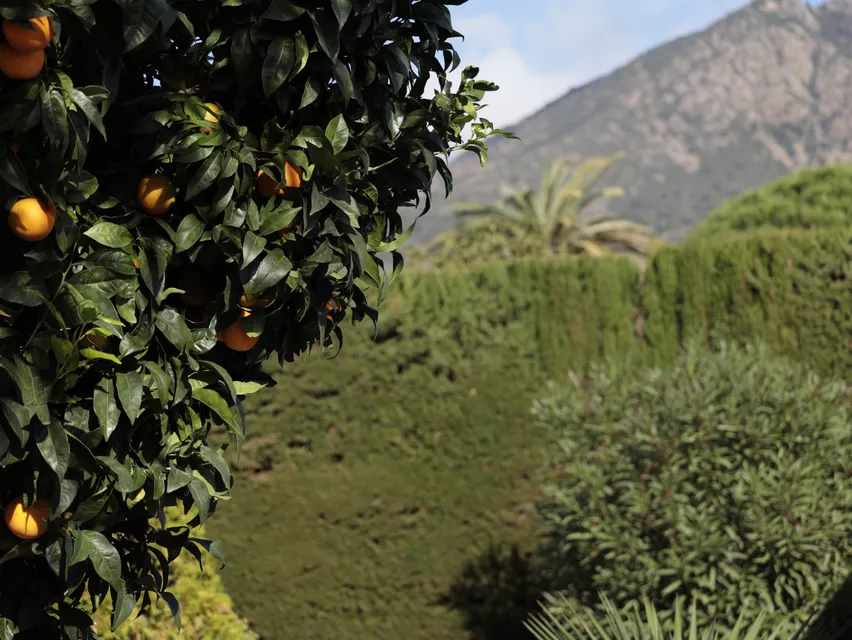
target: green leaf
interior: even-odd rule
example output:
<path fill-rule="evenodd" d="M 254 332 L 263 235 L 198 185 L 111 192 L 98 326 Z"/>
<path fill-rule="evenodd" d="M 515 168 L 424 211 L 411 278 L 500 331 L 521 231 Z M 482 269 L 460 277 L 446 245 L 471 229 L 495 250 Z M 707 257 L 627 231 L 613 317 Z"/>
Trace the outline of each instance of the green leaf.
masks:
<path fill-rule="evenodd" d="M 331 144 L 335 154 L 340 153 L 347 145 L 349 138 L 349 129 L 342 114 L 339 114 L 329 123 L 326 129 L 326 137 Z"/>
<path fill-rule="evenodd" d="M 5 182 L 14 189 L 24 195 L 31 195 L 27 180 L 26 171 L 15 154 L 10 150 L 6 150 L 0 153 L 0 180 Z"/>
<path fill-rule="evenodd" d="M 118 357 L 113 354 L 92 348 L 85 348 L 80 350 L 80 355 L 86 359 L 97 359 L 106 360 L 114 363 L 120 365 L 121 361 Z"/>
<path fill-rule="evenodd" d="M 243 247 L 242 264 L 241 268 L 245 269 L 263 250 L 265 247 L 267 242 L 264 237 L 256 235 L 252 231 L 248 231 L 243 241 Z"/>
<path fill-rule="evenodd" d="M 178 254 L 191 248 L 201 237 L 205 228 L 205 223 L 194 214 L 189 214 L 183 218 L 177 229 L 177 238 L 175 250 Z"/>
<path fill-rule="evenodd" d="M 130 51 L 144 43 L 153 33 L 161 18 L 168 8 L 167 0 L 128 0 L 125 5 L 123 33 L 126 45 L 125 50 Z"/>
<path fill-rule="evenodd" d="M 189 485 L 189 490 L 197 509 L 200 522 L 203 523 L 207 520 L 209 512 L 210 494 L 206 484 L 197 478 L 193 478 Z"/>
<path fill-rule="evenodd" d="M 64 100 L 62 96 L 58 91 L 52 90 L 47 90 L 42 92 L 41 110 L 43 128 L 53 147 L 60 147 L 68 130 L 67 112 Z"/>
<path fill-rule="evenodd" d="M 273 0 L 268 9 L 264 14 L 262 18 L 279 21 L 291 21 L 301 16 L 306 10 L 297 6 L 290 0 Z"/>
<path fill-rule="evenodd" d="M 52 419 L 47 426 L 37 425 L 33 431 L 33 437 L 44 460 L 55 473 L 61 482 L 64 478 L 68 467 L 70 456 L 70 445 L 64 428 L 58 420 Z"/>
<path fill-rule="evenodd" d="M 87 557 L 91 561 L 97 575 L 115 589 L 123 588 L 121 559 L 117 551 L 104 535 L 96 531 L 84 530 L 78 534 L 86 539 Z"/>
<path fill-rule="evenodd" d="M 188 185 L 185 199 L 189 200 L 206 190 L 217 178 L 222 169 L 223 157 L 221 151 L 217 151 L 207 159 L 193 176 Z"/>
<path fill-rule="evenodd" d="M 166 491 L 168 493 L 172 493 L 181 489 L 189 485 L 193 478 L 191 474 L 185 472 L 172 465 L 169 469 Z"/>
<path fill-rule="evenodd" d="M 268 49 L 267 55 L 262 66 L 261 75 L 264 93 L 268 97 L 274 93 L 286 80 L 293 68 L 296 61 L 294 42 L 292 38 L 282 37 L 273 40 Z"/>
<path fill-rule="evenodd" d="M 28 271 L 10 273 L 0 278 L 0 299 L 16 304 L 29 307 L 36 307 L 45 303 L 48 299 L 48 291 L 43 283 L 34 279 Z"/>
<path fill-rule="evenodd" d="M 338 22 L 334 18 L 324 11 L 319 10 L 309 12 L 320 46 L 330 60 L 335 61 L 338 55 L 340 46 Z"/>
<path fill-rule="evenodd" d="M 131 424 L 134 424 L 141 407 L 143 392 L 143 385 L 141 376 L 136 372 L 116 373 L 116 389 L 120 403 Z"/>
<path fill-rule="evenodd" d="M 156 384 L 157 398 L 158 396 L 163 406 L 167 406 L 171 398 L 171 382 L 169 377 L 161 367 L 156 362 L 146 361 L 144 364 L 145 368 L 150 372 Z"/>
<path fill-rule="evenodd" d="M 155 322 L 156 326 L 174 346 L 181 350 L 183 350 L 192 344 L 192 335 L 183 318 L 175 309 L 167 308 L 160 312 L 157 316 Z"/>
<path fill-rule="evenodd" d="M 120 249 L 128 247 L 133 243 L 133 236 L 126 228 L 110 222 L 102 221 L 96 223 L 83 234 L 94 240 L 100 244 L 115 249 Z"/>
<path fill-rule="evenodd" d="M 251 381 L 246 382 L 240 381 L 235 381 L 234 384 L 237 394 L 243 396 L 253 394 L 267 387 L 267 384 Z"/>
<path fill-rule="evenodd" d="M 101 114 L 99 110 L 92 101 L 88 95 L 75 88 L 70 88 L 66 90 L 70 99 L 84 114 L 91 123 L 106 141 L 107 135 L 103 123 Z"/>
<path fill-rule="evenodd" d="M 338 59 L 334 62 L 333 73 L 334 77 L 346 103 L 348 103 L 352 98 L 354 94 L 354 87 L 350 71 L 347 65 Z"/>
<path fill-rule="evenodd" d="M 221 418 L 230 426 L 235 427 L 236 425 L 232 410 L 224 397 L 214 390 L 206 388 L 192 389 L 192 397 L 200 402 L 209 408 Z"/>
<path fill-rule="evenodd" d="M 202 445 L 199 449 L 199 453 L 204 461 L 208 463 L 216 469 L 226 487 L 230 487 L 231 477 L 230 469 L 225 459 L 216 451 L 206 446 Z"/>
<path fill-rule="evenodd" d="M 111 631 L 113 632 L 123 624 L 127 620 L 134 610 L 136 603 L 136 598 L 128 594 L 123 582 L 121 588 L 115 589 L 112 594 L 114 603 L 111 621 Z"/>
<path fill-rule="evenodd" d="M 351 0 L 332 0 L 332 8 L 337 18 L 341 30 L 347 21 L 352 10 L 352 5 Z"/>
<path fill-rule="evenodd" d="M 159 595 L 166 603 L 174 620 L 179 633 L 181 629 L 180 606 L 176 597 L 172 594 L 168 592 L 161 592 Z"/>
<path fill-rule="evenodd" d="M 244 287 L 245 296 L 252 297 L 273 286 L 285 278 L 292 268 L 292 264 L 284 252 L 279 249 L 272 249 L 263 259 Z"/>
<path fill-rule="evenodd" d="M 107 377 L 99 381 L 94 391 L 93 400 L 93 408 L 104 434 L 104 439 L 108 441 L 118 425 L 120 417 L 120 410 L 115 397 L 115 381 L 111 378 Z"/>

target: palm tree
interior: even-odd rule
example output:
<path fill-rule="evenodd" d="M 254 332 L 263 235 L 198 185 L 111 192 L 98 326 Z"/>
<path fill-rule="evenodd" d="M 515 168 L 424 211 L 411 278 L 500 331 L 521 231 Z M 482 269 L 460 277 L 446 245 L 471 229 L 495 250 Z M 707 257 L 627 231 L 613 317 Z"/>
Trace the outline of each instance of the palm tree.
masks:
<path fill-rule="evenodd" d="M 453 207 L 458 218 L 474 219 L 438 237 L 432 244 L 430 254 L 445 261 L 473 261 L 567 254 L 601 256 L 615 252 L 643 256 L 650 252 L 654 242 L 648 228 L 629 221 L 608 216 L 588 217 L 584 215 L 593 202 L 622 197 L 624 191 L 617 187 L 596 188 L 598 183 L 613 164 L 621 158 L 621 154 L 607 157 L 592 158 L 582 162 L 560 161 L 551 164 L 545 172 L 539 190 L 525 189 L 508 193 L 499 204 L 463 203 Z"/>

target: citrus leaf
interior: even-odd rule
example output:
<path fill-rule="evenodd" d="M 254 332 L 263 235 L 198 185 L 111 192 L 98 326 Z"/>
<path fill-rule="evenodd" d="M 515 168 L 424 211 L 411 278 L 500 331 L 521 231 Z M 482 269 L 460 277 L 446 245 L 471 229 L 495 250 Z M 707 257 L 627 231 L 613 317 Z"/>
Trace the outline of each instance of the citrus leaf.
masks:
<path fill-rule="evenodd" d="M 142 379 L 138 372 L 116 373 L 116 389 L 120 403 L 131 424 L 134 424 L 142 404 L 143 388 Z"/>
<path fill-rule="evenodd" d="M 208 407 L 229 425 L 234 427 L 235 423 L 233 413 L 226 400 L 218 393 L 211 389 L 201 388 L 192 390 L 192 397 Z"/>
<path fill-rule="evenodd" d="M 265 96 L 270 96 L 284 83 L 292 70 L 296 60 L 294 42 L 292 38 L 286 37 L 274 39 L 269 46 L 268 51 L 261 70 L 261 75 Z"/>
<path fill-rule="evenodd" d="M 203 222 L 194 214 L 189 214 L 183 218 L 177 229 L 177 239 L 175 249 L 176 253 L 181 253 L 191 248 L 202 236 L 205 226 Z"/>
<path fill-rule="evenodd" d="M 120 416 L 120 410 L 115 397 L 115 381 L 111 378 L 103 378 L 96 386 L 93 397 L 93 408 L 104 434 L 104 439 L 108 441 L 118 425 Z"/>
<path fill-rule="evenodd" d="M 126 228 L 110 222 L 102 221 L 96 223 L 83 234 L 94 240 L 100 244 L 115 249 L 120 249 L 125 248 L 131 245 L 133 241 L 133 236 Z"/>
<path fill-rule="evenodd" d="M 340 153 L 347 145 L 349 138 L 349 130 L 342 114 L 339 114 L 329 123 L 326 129 L 326 137 L 331 144 L 335 154 Z"/>
<path fill-rule="evenodd" d="M 207 159 L 193 176 L 188 185 L 185 199 L 189 200 L 206 190 L 217 178 L 222 168 L 223 157 L 221 151 L 217 151 Z"/>
<path fill-rule="evenodd" d="M 183 318 L 176 310 L 168 308 L 160 312 L 157 316 L 155 322 L 156 326 L 174 346 L 181 350 L 183 350 L 192 343 L 192 335 Z"/>
<path fill-rule="evenodd" d="M 48 301 L 48 291 L 43 283 L 34 279 L 30 273 L 25 271 L 8 274 L 0 278 L 0 299 L 13 303 L 29 307 L 36 307 Z"/>
<path fill-rule="evenodd" d="M 68 467 L 70 456 L 70 447 L 67 435 L 61 423 L 53 418 L 48 425 L 38 425 L 32 430 L 32 435 L 43 458 L 48 465 L 56 474 L 61 482 L 64 478 Z"/>
<path fill-rule="evenodd" d="M 105 140 L 107 139 L 107 135 L 103 123 L 102 117 L 100 112 L 88 95 L 77 89 L 73 88 L 69 88 L 66 92 L 70 99 L 84 114 Z"/>
<path fill-rule="evenodd" d="M 352 5 L 351 0 L 331 0 L 332 8 L 338 21 L 341 30 L 347 21 L 352 10 Z"/>
<path fill-rule="evenodd" d="M 265 256 L 244 286 L 245 296 L 252 297 L 273 286 L 285 278 L 292 268 L 292 264 L 283 251 L 279 249 L 274 249 Z"/>
<path fill-rule="evenodd" d="M 130 0 L 125 4 L 124 27 L 123 32 L 126 45 L 125 50 L 130 51 L 139 46 L 152 35 L 161 18 L 168 8 L 167 0 Z"/>
<path fill-rule="evenodd" d="M 111 586 L 117 589 L 123 588 L 123 583 L 121 577 L 122 570 L 121 565 L 121 559 L 117 551 L 104 535 L 96 531 L 82 530 L 79 535 L 85 537 L 88 557 L 98 575 Z"/>

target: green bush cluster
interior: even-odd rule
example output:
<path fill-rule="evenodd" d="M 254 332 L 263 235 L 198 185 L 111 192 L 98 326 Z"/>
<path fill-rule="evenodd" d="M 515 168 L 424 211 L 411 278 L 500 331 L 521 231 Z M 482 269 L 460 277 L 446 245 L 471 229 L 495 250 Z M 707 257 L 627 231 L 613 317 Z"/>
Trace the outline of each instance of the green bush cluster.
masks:
<path fill-rule="evenodd" d="M 202 565 L 185 550 L 170 566 L 171 591 L 181 603 L 181 626 L 179 630 L 166 603 L 162 601 L 155 602 L 141 617 L 136 617 L 140 610 L 137 606 L 126 624 L 114 631 L 110 631 L 109 607 L 102 607 L 94 614 L 95 630 L 100 640 L 255 640 L 259 637 L 249 627 L 247 622 L 234 613 L 232 600 L 226 592 L 221 578 L 215 568 L 215 561 L 213 557 L 203 552 Z M 198 529 L 193 535 L 204 537 L 203 527 Z"/>
<path fill-rule="evenodd" d="M 731 199 L 710 214 L 708 218 L 699 228 L 696 235 L 700 238 L 713 235 L 747 231 L 765 227 L 806 229 L 824 227 L 848 227 L 850 223 L 849 203 L 852 198 L 852 166 L 842 165 L 828 167 L 808 168 Z"/>
<path fill-rule="evenodd" d="M 561 442 L 553 460 L 562 470 L 547 488 L 547 497 L 538 504 L 546 526 L 554 582 L 588 603 L 601 591 L 622 607 L 647 596 L 658 606 L 673 605 L 678 595 L 697 599 L 703 614 L 733 625 L 745 603 L 784 613 L 812 614 L 840 587 L 852 566 L 852 416 L 849 405 L 850 391 L 841 380 L 824 380 L 789 362 L 770 360 L 765 349 L 724 345 L 711 352 L 694 341 L 670 369 L 637 373 L 603 365 L 594 366 L 587 379 L 560 390 L 533 406 L 537 419 Z"/>

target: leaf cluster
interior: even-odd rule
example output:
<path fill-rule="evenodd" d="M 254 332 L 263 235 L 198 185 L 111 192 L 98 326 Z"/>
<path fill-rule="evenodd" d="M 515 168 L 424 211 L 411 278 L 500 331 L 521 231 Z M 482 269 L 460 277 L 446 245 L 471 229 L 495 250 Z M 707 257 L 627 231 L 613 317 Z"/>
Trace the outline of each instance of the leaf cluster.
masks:
<path fill-rule="evenodd" d="M 553 460 L 559 470 L 538 507 L 545 523 L 554 584 L 588 603 L 596 603 L 599 590 L 620 607 L 648 598 L 658 606 L 669 609 L 680 596 L 696 601 L 702 615 L 732 626 L 745 605 L 802 616 L 815 613 L 849 575 L 852 492 L 852 436 L 848 388 L 840 380 L 824 380 L 789 362 L 770 360 L 763 348 L 736 348 L 722 344 L 716 352 L 709 352 L 694 341 L 671 369 L 631 376 L 618 367 L 596 366 L 586 382 L 579 381 L 534 405 L 537 418 L 561 442 Z"/>
<path fill-rule="evenodd" d="M 19 0 L 0 0 L 0 19 L 17 20 L 48 14 L 56 29 L 42 74 L 21 83 L 0 78 L 0 208 L 4 213 L 23 197 L 37 198 L 56 214 L 55 228 L 45 240 L 34 244 L 3 232 L 0 241 L 0 501 L 47 499 L 53 512 L 47 535 L 28 543 L 0 531 L 0 637 L 88 637 L 90 622 L 80 603 L 85 592 L 96 610 L 107 598 L 113 603 L 112 627 L 119 627 L 135 608 L 162 599 L 179 619 L 179 602 L 169 589 L 170 563 L 183 551 L 196 555 L 218 547 L 191 534 L 230 494 L 232 479 L 223 449 L 244 439 L 242 398 L 272 384 L 261 365 L 275 353 L 282 366 L 312 347 L 342 345 L 342 320 L 377 322 L 377 309 L 404 264 L 398 250 L 412 230 L 403 230 L 402 208 L 431 203 L 431 182 L 439 175 L 451 190 L 450 152 L 468 148 L 483 157 L 492 128 L 478 119 L 482 97 L 496 88 L 468 68 L 455 90 L 447 76 L 459 63 L 449 9 L 458 1 L 280 0 L 173 1 L 169 0 L 48 0 L 37 5 Z M 175 193 L 174 204 L 161 216 L 147 214 L 136 194 L 144 175 L 168 181 Z M 235 352 L 216 338 L 237 322 L 252 348 Z M 184 526 L 168 526 L 161 514 L 169 506 L 181 506 L 192 520 Z M 268 195 L 260 186 L 259 173 L 280 186 Z M 209 433 L 221 424 L 230 437 L 213 443 Z M 381 253 L 393 254 L 387 270 Z"/>

